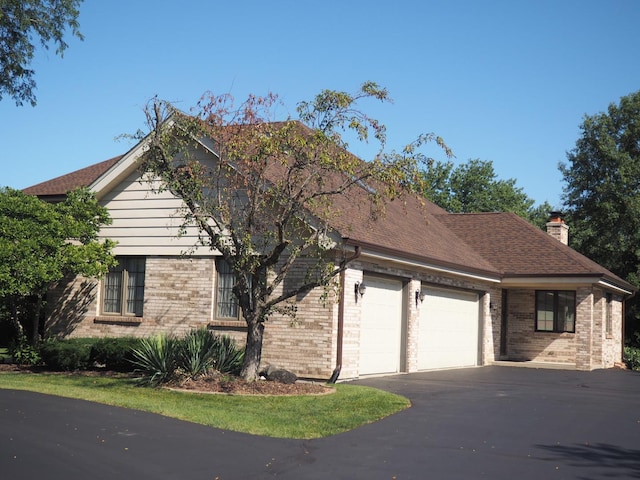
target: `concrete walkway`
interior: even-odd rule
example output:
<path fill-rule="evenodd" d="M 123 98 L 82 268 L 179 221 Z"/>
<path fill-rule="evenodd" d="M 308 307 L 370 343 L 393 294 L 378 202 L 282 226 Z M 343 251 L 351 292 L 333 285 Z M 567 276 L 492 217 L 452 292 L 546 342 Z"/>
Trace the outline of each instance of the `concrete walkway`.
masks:
<path fill-rule="evenodd" d="M 272 439 L 213 429 L 140 412 L 19 391 L 0 390 L 0 468 L 3 478 L 90 479 L 196 479 L 211 480 L 279 478 L 292 479 L 494 479 L 575 479 L 640 478 L 640 373 L 615 370 L 589 372 L 493 367 L 432 372 L 367 379 L 355 382 L 400 393 L 410 398 L 413 407 L 388 418 L 341 435 L 310 441 Z"/>

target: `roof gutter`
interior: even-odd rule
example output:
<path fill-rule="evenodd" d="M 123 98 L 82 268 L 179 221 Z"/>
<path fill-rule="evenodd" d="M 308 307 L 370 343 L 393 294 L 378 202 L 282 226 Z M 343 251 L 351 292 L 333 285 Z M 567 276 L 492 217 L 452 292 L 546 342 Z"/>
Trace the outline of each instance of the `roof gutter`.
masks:
<path fill-rule="evenodd" d="M 566 288 L 580 286 L 597 285 L 601 287 L 629 297 L 635 295 L 635 289 L 630 285 L 620 285 L 600 276 L 589 274 L 568 274 L 566 275 L 514 276 L 508 275 L 503 278 L 502 285 L 506 288 L 515 287 L 526 288 L 524 287 L 541 288 L 555 286 L 559 288 Z"/>
<path fill-rule="evenodd" d="M 341 270 L 339 279 L 340 289 L 340 299 L 338 307 L 337 345 L 336 350 L 336 366 L 328 382 L 330 384 L 335 384 L 340 374 L 342 366 L 343 352 L 344 324 L 345 290 L 345 268 L 347 264 L 361 256 L 361 247 L 356 245 L 355 248 L 355 253 L 350 257 L 343 260 L 340 265 Z"/>
<path fill-rule="evenodd" d="M 598 285 L 603 286 L 603 287 L 608 289 L 613 290 L 624 295 L 626 295 L 630 298 L 635 295 L 636 291 L 635 290 L 627 289 L 623 288 L 605 280 L 600 279 L 602 280 L 598 281 Z"/>

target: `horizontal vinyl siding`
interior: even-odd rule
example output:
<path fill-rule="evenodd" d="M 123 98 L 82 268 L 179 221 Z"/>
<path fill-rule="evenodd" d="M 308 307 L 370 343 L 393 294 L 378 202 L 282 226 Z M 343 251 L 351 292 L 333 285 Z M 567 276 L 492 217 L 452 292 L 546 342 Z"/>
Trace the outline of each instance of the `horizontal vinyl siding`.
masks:
<path fill-rule="evenodd" d="M 197 244 L 197 230 L 191 226 L 186 234 L 178 239 L 178 234 L 182 219 L 181 215 L 182 201 L 168 192 L 154 193 L 147 182 L 140 182 L 140 174 L 135 172 L 130 175 L 114 189 L 102 198 L 101 204 L 108 209 L 112 219 L 112 224 L 101 229 L 100 236 L 104 238 L 110 238 L 118 243 L 113 252 L 118 255 L 182 255 Z M 207 248 L 200 247 L 197 252 L 205 255 L 211 251 Z"/>
<path fill-rule="evenodd" d="M 167 246 L 172 245 L 181 247 L 182 248 L 194 246 L 195 239 L 190 237 L 183 237 L 179 238 L 171 237 L 166 235 L 162 236 L 151 236 L 146 234 L 145 229 L 137 229 L 136 233 L 140 236 L 131 235 L 133 234 L 125 235 L 124 234 L 118 235 L 111 234 L 107 237 L 118 242 L 120 247 L 128 246 L 135 247 L 140 247 Z M 176 255 L 180 255 L 179 251 Z"/>
<path fill-rule="evenodd" d="M 161 198 L 160 195 L 150 194 L 147 198 L 129 199 L 124 199 L 116 198 L 109 203 L 109 207 L 113 217 L 120 217 L 119 212 L 126 212 L 130 210 L 137 210 L 151 212 L 158 210 L 168 212 L 168 215 L 175 214 L 176 210 L 180 208 L 181 203 L 179 200 L 170 198 Z"/>

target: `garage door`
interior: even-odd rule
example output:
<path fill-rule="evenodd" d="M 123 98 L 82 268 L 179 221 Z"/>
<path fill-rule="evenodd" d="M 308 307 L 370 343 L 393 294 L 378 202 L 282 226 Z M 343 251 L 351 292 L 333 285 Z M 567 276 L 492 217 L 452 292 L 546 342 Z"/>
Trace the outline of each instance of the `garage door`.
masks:
<path fill-rule="evenodd" d="M 419 306 L 419 330 L 418 369 L 429 369 L 473 366 L 477 365 L 478 357 L 478 348 L 479 314 L 478 295 L 474 293 L 448 289 L 428 288 L 423 288 L 424 300 Z"/>
<path fill-rule="evenodd" d="M 366 293 L 359 301 L 362 309 L 360 336 L 360 362 L 359 371 L 360 375 L 398 372 L 400 368 L 402 319 L 402 282 L 397 280 L 373 277 L 365 277 Z"/>

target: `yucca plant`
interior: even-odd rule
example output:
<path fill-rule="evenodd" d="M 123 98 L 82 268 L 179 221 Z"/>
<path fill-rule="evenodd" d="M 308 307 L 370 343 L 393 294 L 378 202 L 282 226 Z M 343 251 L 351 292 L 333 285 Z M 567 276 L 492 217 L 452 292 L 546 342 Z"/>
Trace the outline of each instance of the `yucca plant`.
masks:
<path fill-rule="evenodd" d="M 175 378 L 179 354 L 179 344 L 176 339 L 165 334 L 161 334 L 153 337 L 141 340 L 139 346 L 133 350 L 133 363 L 138 367 L 136 371 L 139 375 L 138 382 L 143 385 L 156 386 L 168 382 Z"/>
<path fill-rule="evenodd" d="M 193 377 L 207 373 L 208 370 L 213 367 L 215 362 L 214 357 L 218 341 L 216 336 L 211 332 L 205 328 L 193 329 L 183 338 L 179 340 L 178 367 L 186 376 Z"/>
<path fill-rule="evenodd" d="M 155 387 L 183 377 L 192 378 L 205 374 L 212 370 L 216 370 L 221 373 L 236 375 L 240 372 L 244 355 L 244 348 L 238 348 L 233 340 L 228 335 L 219 336 L 204 328 L 191 330 L 185 337 L 179 339 L 163 334 L 140 340 L 139 346 L 133 350 L 133 358 L 132 362 L 135 366 L 139 384 Z"/>
<path fill-rule="evenodd" d="M 214 368 L 221 373 L 226 374 L 231 374 L 238 375 L 242 366 L 245 351 L 244 348 L 239 348 L 229 336 L 224 335 L 222 336 L 215 336 L 216 344 L 213 356 L 214 363 L 213 364 Z"/>

